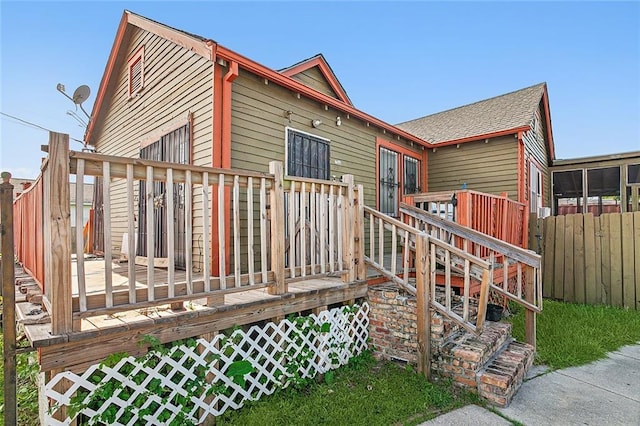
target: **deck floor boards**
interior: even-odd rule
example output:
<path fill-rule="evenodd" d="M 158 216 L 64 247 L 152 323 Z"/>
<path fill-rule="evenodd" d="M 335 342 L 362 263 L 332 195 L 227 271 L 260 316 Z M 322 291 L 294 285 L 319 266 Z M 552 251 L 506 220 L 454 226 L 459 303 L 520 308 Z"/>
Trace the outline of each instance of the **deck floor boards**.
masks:
<path fill-rule="evenodd" d="M 87 258 L 84 263 L 85 273 L 85 285 L 87 294 L 97 294 L 105 292 L 105 260 L 100 258 Z M 123 263 L 112 263 L 112 281 L 113 291 L 124 290 L 128 290 L 129 282 L 128 266 L 126 262 Z M 147 267 L 143 265 L 136 265 L 135 270 L 135 278 L 136 288 L 147 288 Z M 155 284 L 165 284 L 168 282 L 168 269 L 156 267 L 154 271 Z M 78 281 L 76 261 L 72 260 L 72 293 L 75 297 L 79 294 L 78 287 Z M 186 271 L 175 269 L 175 284 L 185 282 L 186 278 Z"/>

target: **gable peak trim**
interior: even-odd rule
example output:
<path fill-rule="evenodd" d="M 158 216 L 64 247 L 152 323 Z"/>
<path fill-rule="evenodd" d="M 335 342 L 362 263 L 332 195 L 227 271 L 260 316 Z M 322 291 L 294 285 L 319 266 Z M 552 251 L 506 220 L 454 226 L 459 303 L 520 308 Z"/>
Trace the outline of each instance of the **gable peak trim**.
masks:
<path fill-rule="evenodd" d="M 345 90 L 337 78 L 335 74 L 322 54 L 318 54 L 312 57 L 279 71 L 283 75 L 290 78 L 312 68 L 317 67 L 332 89 L 337 95 L 338 99 L 350 105 L 353 105 Z"/>

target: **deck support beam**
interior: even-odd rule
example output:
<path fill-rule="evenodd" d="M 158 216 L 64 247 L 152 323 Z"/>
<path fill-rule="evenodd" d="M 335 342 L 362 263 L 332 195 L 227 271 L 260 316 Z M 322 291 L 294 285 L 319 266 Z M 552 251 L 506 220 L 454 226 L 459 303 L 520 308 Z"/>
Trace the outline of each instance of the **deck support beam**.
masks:
<path fill-rule="evenodd" d="M 536 349 L 536 312 L 530 309 L 525 309 L 525 341 Z M 535 291 L 535 286 L 536 272 L 534 268 L 528 267 L 527 266 L 525 276 L 525 300 L 534 305 L 536 296 Z"/>
<path fill-rule="evenodd" d="M 343 281 L 347 283 L 355 280 L 356 276 L 356 266 L 354 262 L 355 241 L 354 240 L 356 234 L 355 223 L 355 199 L 354 176 L 349 174 L 342 176 L 342 182 L 347 184 L 346 192 L 345 196 L 347 200 L 343 200 L 342 207 L 343 218 L 342 223 L 343 228 L 342 233 L 342 241 L 338 243 L 342 245 L 342 259 L 340 259 L 346 272 L 342 275 Z"/>
<path fill-rule="evenodd" d="M 366 266 L 364 257 L 365 255 L 365 231 L 364 208 L 364 188 L 361 184 L 357 186 L 354 215 L 355 213 L 354 228 L 356 233 L 355 235 L 354 242 L 355 246 L 354 259 L 356 271 L 356 280 L 362 280 L 366 279 L 367 266 Z"/>

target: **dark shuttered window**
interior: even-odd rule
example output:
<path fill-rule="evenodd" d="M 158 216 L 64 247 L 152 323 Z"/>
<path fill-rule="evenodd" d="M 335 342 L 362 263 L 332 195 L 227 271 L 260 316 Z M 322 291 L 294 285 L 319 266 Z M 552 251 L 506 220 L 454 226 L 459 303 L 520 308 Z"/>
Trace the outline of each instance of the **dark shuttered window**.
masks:
<path fill-rule="evenodd" d="M 327 140 L 300 132 L 288 128 L 287 133 L 287 175 L 294 176 L 330 180 L 330 146 Z"/>

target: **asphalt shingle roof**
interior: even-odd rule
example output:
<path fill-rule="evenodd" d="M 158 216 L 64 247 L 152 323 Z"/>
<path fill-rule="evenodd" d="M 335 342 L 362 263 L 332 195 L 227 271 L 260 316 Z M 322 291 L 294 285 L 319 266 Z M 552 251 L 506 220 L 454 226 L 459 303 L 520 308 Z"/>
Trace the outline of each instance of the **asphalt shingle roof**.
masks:
<path fill-rule="evenodd" d="M 542 97 L 546 83 L 541 83 L 536 85 L 488 99 L 398 124 L 395 126 L 429 142 L 435 144 L 503 131 L 529 125 Z"/>

